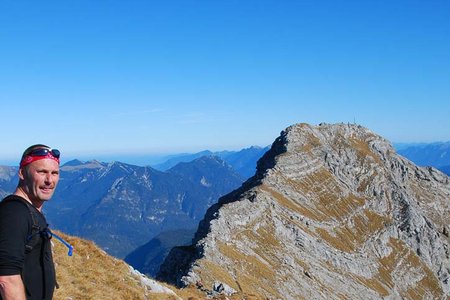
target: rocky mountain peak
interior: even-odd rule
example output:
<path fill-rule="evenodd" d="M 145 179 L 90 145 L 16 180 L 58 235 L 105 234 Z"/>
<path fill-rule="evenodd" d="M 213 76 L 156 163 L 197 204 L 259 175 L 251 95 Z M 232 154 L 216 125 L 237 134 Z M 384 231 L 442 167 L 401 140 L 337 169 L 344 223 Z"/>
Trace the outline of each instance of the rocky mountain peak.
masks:
<path fill-rule="evenodd" d="M 357 299 L 406 298 L 435 299 L 450 296 L 450 257 L 449 240 L 450 186 L 449 177 L 434 168 L 421 168 L 397 154 L 388 141 L 362 126 L 351 124 L 322 124 L 315 126 L 297 123 L 283 131 L 266 154 L 259 160 L 256 174 L 237 190 L 221 198 L 218 204 L 211 207 L 199 227 L 192 246 L 174 248 L 161 268 L 158 278 L 181 285 L 196 285 L 207 291 L 213 290 L 219 285 L 230 294 L 236 292 L 266 298 L 299 299 L 335 299 L 346 298 Z"/>

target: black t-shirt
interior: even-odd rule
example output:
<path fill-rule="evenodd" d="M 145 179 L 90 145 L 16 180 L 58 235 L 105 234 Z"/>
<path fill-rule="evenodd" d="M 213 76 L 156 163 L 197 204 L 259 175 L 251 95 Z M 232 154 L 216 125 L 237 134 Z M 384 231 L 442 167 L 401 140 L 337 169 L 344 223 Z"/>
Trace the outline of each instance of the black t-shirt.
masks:
<path fill-rule="evenodd" d="M 50 241 L 38 234 L 37 242 L 29 253 L 25 254 L 25 247 L 27 239 L 32 232 L 33 221 L 29 209 L 24 199 L 15 195 L 11 195 L 4 199 L 0 204 L 0 275 L 16 275 L 21 274 L 25 287 L 28 300 L 48 300 L 52 299 L 54 289 L 56 281 Z M 34 206 L 29 205 L 32 210 L 41 231 L 48 226 L 44 216 Z M 15 200 L 4 201 L 7 199 L 14 196 Z"/>

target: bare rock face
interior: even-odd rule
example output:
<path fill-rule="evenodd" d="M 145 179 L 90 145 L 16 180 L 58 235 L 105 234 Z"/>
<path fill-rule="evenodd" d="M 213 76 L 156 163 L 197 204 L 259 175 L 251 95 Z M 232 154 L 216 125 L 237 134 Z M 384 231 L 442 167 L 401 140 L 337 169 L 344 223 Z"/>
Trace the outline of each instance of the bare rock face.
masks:
<path fill-rule="evenodd" d="M 193 246 L 174 249 L 161 268 L 159 278 L 182 285 L 194 284 L 208 290 L 220 283 L 237 292 L 272 299 L 442 299 L 450 296 L 450 237 L 450 186 L 449 177 L 433 168 L 421 168 L 397 154 L 389 142 L 361 126 L 342 124 L 311 126 L 307 124 L 298 124 L 285 129 L 258 163 L 257 173 L 239 189 L 220 199 L 218 204 L 210 208 L 200 225 Z"/>

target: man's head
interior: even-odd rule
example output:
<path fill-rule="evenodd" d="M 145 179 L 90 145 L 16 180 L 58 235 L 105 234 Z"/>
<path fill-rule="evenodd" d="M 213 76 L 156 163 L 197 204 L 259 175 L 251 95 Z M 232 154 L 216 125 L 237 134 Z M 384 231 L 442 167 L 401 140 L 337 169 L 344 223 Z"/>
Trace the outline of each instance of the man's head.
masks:
<path fill-rule="evenodd" d="M 49 200 L 52 196 L 59 180 L 59 158 L 60 154 L 58 150 L 54 149 L 42 144 L 39 144 L 28 147 L 24 152 L 21 159 L 19 171 L 19 183 L 18 190 L 34 204 L 39 207 L 44 203 L 42 202 Z"/>

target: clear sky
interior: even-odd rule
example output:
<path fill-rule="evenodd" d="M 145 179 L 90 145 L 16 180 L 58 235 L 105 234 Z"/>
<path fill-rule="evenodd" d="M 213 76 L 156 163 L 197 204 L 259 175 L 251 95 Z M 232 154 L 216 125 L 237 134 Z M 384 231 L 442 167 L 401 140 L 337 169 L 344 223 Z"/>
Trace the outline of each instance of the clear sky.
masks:
<path fill-rule="evenodd" d="M 2 128 L 0 132 L 0 163 L 17 159 L 26 147 L 35 143 L 45 143 L 61 150 L 66 157 L 93 157 L 107 155 L 195 152 L 201 150 L 235 150 L 253 145 L 268 146 L 287 126 L 301 122 L 313 124 L 343 122 L 358 123 L 394 142 L 450 141 L 450 1 L 361 1 L 279 0 L 115 1 L 111 0 L 67 1 L 0 1 L 0 95 Z"/>

